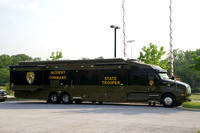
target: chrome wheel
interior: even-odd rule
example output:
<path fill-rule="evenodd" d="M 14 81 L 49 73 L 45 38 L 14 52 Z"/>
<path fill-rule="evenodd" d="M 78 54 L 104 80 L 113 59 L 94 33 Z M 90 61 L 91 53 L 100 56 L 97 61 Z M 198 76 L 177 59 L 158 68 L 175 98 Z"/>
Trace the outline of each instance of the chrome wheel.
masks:
<path fill-rule="evenodd" d="M 68 93 L 64 93 L 61 95 L 62 103 L 67 104 L 71 103 L 70 99 L 70 95 Z"/>
<path fill-rule="evenodd" d="M 170 94 L 166 94 L 162 96 L 162 101 L 161 99 L 162 104 L 166 107 L 174 107 L 176 104 L 176 97 L 174 95 Z"/>
<path fill-rule="evenodd" d="M 56 94 L 53 94 L 51 97 L 51 101 L 54 102 L 56 102 L 58 98 Z"/>
<path fill-rule="evenodd" d="M 68 103 L 69 101 L 69 95 L 68 94 L 64 94 L 62 97 L 62 101 L 65 103 Z"/>
<path fill-rule="evenodd" d="M 171 106 L 173 102 L 172 98 L 170 97 L 166 97 L 164 100 L 165 104 L 169 106 Z"/>
<path fill-rule="evenodd" d="M 59 103 L 59 98 L 57 93 L 54 92 L 50 94 L 49 99 L 51 103 Z"/>

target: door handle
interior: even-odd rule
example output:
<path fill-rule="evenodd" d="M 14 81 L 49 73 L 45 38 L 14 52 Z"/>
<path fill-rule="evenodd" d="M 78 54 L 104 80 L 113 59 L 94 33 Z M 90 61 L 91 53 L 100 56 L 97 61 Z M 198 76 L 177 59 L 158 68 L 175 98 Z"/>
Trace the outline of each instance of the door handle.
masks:
<path fill-rule="evenodd" d="M 71 81 L 71 89 L 73 86 L 73 81 Z"/>

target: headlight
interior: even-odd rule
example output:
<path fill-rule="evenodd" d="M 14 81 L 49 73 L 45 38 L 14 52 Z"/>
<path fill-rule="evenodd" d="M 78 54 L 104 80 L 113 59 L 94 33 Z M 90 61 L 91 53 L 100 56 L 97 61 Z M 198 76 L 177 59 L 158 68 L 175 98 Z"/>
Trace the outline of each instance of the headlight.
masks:
<path fill-rule="evenodd" d="M 186 94 L 191 94 L 191 89 L 190 85 L 187 85 L 186 88 Z"/>
<path fill-rule="evenodd" d="M 6 91 L 4 91 L 0 92 L 0 93 L 2 96 L 7 94 Z"/>

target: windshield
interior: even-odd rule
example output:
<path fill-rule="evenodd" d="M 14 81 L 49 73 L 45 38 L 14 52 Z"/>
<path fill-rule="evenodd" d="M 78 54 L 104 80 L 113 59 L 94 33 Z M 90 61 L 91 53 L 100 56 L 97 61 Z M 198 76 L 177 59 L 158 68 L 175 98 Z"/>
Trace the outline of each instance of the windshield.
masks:
<path fill-rule="evenodd" d="M 158 73 L 160 77 L 162 80 L 169 79 L 168 75 L 165 73 Z"/>

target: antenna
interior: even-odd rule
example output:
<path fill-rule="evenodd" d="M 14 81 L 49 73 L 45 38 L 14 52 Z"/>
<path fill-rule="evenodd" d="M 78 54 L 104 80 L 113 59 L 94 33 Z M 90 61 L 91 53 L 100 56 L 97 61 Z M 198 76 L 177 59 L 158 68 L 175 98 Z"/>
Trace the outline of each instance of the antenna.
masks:
<path fill-rule="evenodd" d="M 126 26 L 125 19 L 126 12 L 124 7 L 125 1 L 126 0 L 122 0 L 122 3 L 123 15 L 122 19 L 123 23 L 123 37 L 124 51 L 124 57 L 126 57 L 126 43 L 125 39 L 126 37 L 125 30 Z"/>
<path fill-rule="evenodd" d="M 173 23 L 172 18 L 172 0 L 170 0 L 170 7 L 169 5 L 170 12 L 170 17 L 169 15 L 170 23 L 170 75 L 171 77 L 174 76 L 173 60 L 173 50 L 172 39 L 173 41 L 172 34 L 173 30 L 172 29 L 172 21 Z"/>

